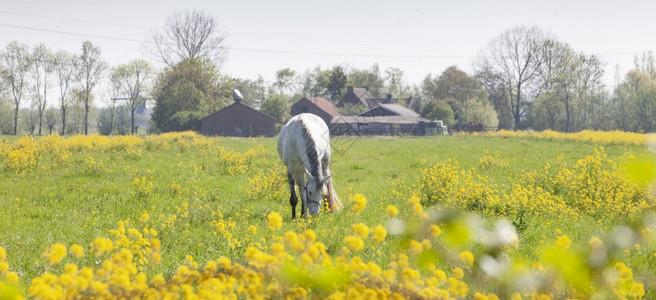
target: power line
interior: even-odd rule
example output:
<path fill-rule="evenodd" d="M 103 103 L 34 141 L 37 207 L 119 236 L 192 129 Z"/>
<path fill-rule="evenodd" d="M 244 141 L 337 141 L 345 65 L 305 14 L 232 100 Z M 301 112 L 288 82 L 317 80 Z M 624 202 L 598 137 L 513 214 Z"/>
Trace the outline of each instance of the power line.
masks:
<path fill-rule="evenodd" d="M 115 26 L 128 27 L 133 27 L 138 25 L 119 23 L 104 22 L 89 20 L 75 19 L 58 17 L 41 15 L 34 14 L 28 13 L 16 12 L 10 11 L 0 10 L 0 14 L 14 15 L 21 16 L 26 16 L 35 18 L 48 19 L 65 21 L 72 22 L 85 23 L 105 25 Z"/>
<path fill-rule="evenodd" d="M 65 31 L 34 27 L 17 25 L 7 24 L 0 23 L 0 27 L 5 27 L 21 29 L 28 30 L 44 32 L 61 34 L 75 36 L 88 37 L 104 39 L 123 41 L 130 42 L 135 42 L 142 43 L 148 41 L 133 39 L 121 38 L 108 36 L 89 34 L 73 32 Z"/>

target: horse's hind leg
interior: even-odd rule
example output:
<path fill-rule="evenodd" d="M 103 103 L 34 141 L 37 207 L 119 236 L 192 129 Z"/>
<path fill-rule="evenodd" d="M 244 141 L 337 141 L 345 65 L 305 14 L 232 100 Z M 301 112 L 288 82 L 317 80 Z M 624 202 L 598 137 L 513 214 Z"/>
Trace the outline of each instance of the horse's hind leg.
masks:
<path fill-rule="evenodd" d="M 290 203 L 292 210 L 292 218 L 295 219 L 296 215 L 296 206 L 298 202 L 298 199 L 296 194 L 294 180 L 292 174 L 288 172 L 287 174 L 291 197 L 290 195 Z"/>

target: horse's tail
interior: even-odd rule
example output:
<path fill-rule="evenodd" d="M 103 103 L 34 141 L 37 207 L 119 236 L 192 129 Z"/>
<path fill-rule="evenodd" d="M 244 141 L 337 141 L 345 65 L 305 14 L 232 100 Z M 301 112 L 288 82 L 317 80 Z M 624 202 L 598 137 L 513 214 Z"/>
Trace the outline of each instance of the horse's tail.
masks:
<path fill-rule="evenodd" d="M 327 197 L 328 207 L 330 212 L 336 212 L 342 209 L 343 207 L 342 203 L 340 202 L 338 198 L 335 190 L 333 186 L 333 181 L 331 177 L 327 182 Z"/>

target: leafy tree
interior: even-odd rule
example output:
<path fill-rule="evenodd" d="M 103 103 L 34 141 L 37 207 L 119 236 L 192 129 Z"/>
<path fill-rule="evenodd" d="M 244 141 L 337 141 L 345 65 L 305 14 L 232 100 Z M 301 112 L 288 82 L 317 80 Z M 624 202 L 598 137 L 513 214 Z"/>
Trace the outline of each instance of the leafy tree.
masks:
<path fill-rule="evenodd" d="M 164 26 L 162 29 L 154 29 L 150 34 L 148 39 L 150 43 L 147 47 L 152 54 L 168 66 L 171 67 L 186 59 L 205 58 L 210 60 L 217 66 L 221 64 L 227 53 L 227 48 L 225 45 L 225 36 L 219 26 L 218 20 L 212 15 L 196 10 L 191 11 L 187 10 L 183 12 L 177 11 L 168 17 Z"/>
<path fill-rule="evenodd" d="M 508 94 L 508 89 L 505 88 L 505 84 L 502 75 L 492 72 L 489 70 L 479 70 L 475 77 L 481 84 L 488 94 L 488 100 L 492 103 L 498 118 L 498 129 L 504 129 L 509 130 L 514 128 L 513 121 Z"/>
<path fill-rule="evenodd" d="M 543 61 L 542 50 L 542 42 L 545 38 L 545 34 L 537 27 L 529 27 L 521 26 L 505 31 L 496 38 L 490 41 L 487 48 L 480 55 L 478 59 L 478 70 L 498 74 L 497 78 L 501 80 L 500 84 L 507 90 L 506 94 L 509 98 L 510 109 L 513 116 L 514 126 L 519 126 L 525 114 L 533 101 L 539 94 L 541 90 L 540 72 Z"/>
<path fill-rule="evenodd" d="M 399 98 L 402 99 L 410 96 L 410 87 L 406 84 L 404 76 L 403 71 L 397 68 L 389 68 L 385 70 L 384 85 L 384 91 L 386 94 L 390 94 Z"/>
<path fill-rule="evenodd" d="M 102 74 L 107 67 L 107 65 L 101 58 L 101 49 L 97 46 L 93 45 L 89 40 L 82 43 L 82 52 L 78 60 L 76 60 L 78 73 L 77 74 L 77 81 L 79 84 L 82 98 L 82 102 L 84 109 L 84 116 L 83 121 L 84 127 L 83 134 L 88 134 L 89 113 L 92 105 L 93 96 L 92 95 L 92 91 L 100 80 Z"/>
<path fill-rule="evenodd" d="M 11 106 L 10 101 L 3 97 L 2 97 L 0 92 L 0 133 L 5 134 L 13 134 L 13 126 L 12 119 L 13 114 Z"/>
<path fill-rule="evenodd" d="M 356 87 L 366 87 L 371 95 L 375 98 L 381 98 L 383 95 L 383 91 L 385 83 L 384 79 L 381 75 L 379 66 L 375 64 L 369 69 L 355 69 L 349 72 L 347 76 L 348 81 L 348 85 Z"/>
<path fill-rule="evenodd" d="M 451 107 L 442 100 L 433 99 L 424 105 L 421 112 L 421 115 L 426 118 L 433 120 L 442 120 L 445 126 L 452 126 L 455 122 L 454 117 L 454 113 Z"/>
<path fill-rule="evenodd" d="M 321 66 L 317 66 L 312 70 L 305 71 L 302 75 L 299 76 L 299 81 L 301 85 L 300 91 L 299 95 L 295 95 L 293 99 L 308 95 L 327 98 L 331 98 L 328 88 L 329 83 L 330 79 L 330 70 L 321 70 Z"/>
<path fill-rule="evenodd" d="M 423 89 L 423 94 L 431 99 L 435 99 L 440 100 L 444 103 L 450 104 L 460 127 L 469 121 L 477 121 L 488 126 L 498 126 L 498 121 L 494 109 L 487 98 L 487 94 L 478 80 L 462 71 L 455 66 L 451 66 L 444 71 L 438 78 L 434 78 L 429 74 L 424 80 L 422 85 Z M 484 112 L 491 109 L 491 112 Z"/>
<path fill-rule="evenodd" d="M 616 115 L 616 120 L 621 130 L 628 131 L 633 131 L 652 132 L 656 131 L 656 102 L 652 99 L 656 99 L 656 80 L 650 77 L 650 75 L 635 69 L 628 72 L 624 80 L 616 89 L 616 103 L 615 107 L 618 108 Z"/>
<path fill-rule="evenodd" d="M 30 68 L 31 68 L 31 56 L 28 49 L 28 46 L 16 41 L 12 41 L 6 46 L 5 50 L 1 53 L 2 61 L 1 72 L 2 78 L 7 86 L 9 86 L 11 97 L 13 103 L 14 119 L 13 134 L 16 135 L 18 127 L 18 119 L 19 111 L 25 90 L 28 84 L 28 80 L 27 76 Z"/>
<path fill-rule="evenodd" d="M 346 86 L 347 81 L 347 77 L 343 70 L 342 66 L 335 66 L 330 72 L 328 84 L 326 88 L 330 96 L 330 99 L 335 100 L 339 99 L 344 93 Z"/>
<path fill-rule="evenodd" d="M 294 91 L 296 87 L 296 71 L 287 68 L 276 71 L 276 79 L 273 85 L 277 90 L 277 93 L 284 95 L 291 95 Z"/>
<path fill-rule="evenodd" d="M 67 110 L 73 98 L 69 96 L 70 87 L 75 76 L 76 57 L 71 53 L 62 50 L 53 54 L 53 66 L 54 72 L 59 89 L 59 106 L 61 118 L 61 135 L 64 135 L 66 131 Z"/>
<path fill-rule="evenodd" d="M 153 95 L 156 102 L 152 117 L 155 127 L 164 132 L 197 129 L 197 125 L 200 119 L 209 113 L 217 111 L 229 103 L 229 96 L 219 84 L 220 77 L 215 66 L 210 60 L 194 58 L 192 59 L 185 59 L 161 73 L 156 80 L 153 91 Z"/>
<path fill-rule="evenodd" d="M 45 110 L 44 116 L 45 120 L 45 123 L 48 129 L 48 134 L 52 134 L 52 132 L 54 128 L 59 121 L 59 112 L 57 108 L 53 107 L 50 107 Z"/>
<path fill-rule="evenodd" d="M 290 107 L 288 100 L 286 99 L 284 95 L 276 94 L 274 93 L 265 100 L 262 104 L 260 111 L 274 118 L 278 123 L 282 123 L 289 117 Z"/>
<path fill-rule="evenodd" d="M 34 135 L 34 132 L 37 126 L 38 120 L 38 114 L 36 109 L 32 107 L 29 108 L 25 107 L 23 108 L 22 108 L 20 112 L 22 116 L 23 126 L 24 124 L 24 130 L 26 130 L 30 135 Z"/>
<path fill-rule="evenodd" d="M 146 94 L 152 69 L 146 61 L 139 59 L 131 61 L 127 64 L 116 66 L 110 75 L 112 82 L 118 83 L 123 94 L 123 98 L 127 101 L 127 107 L 130 113 L 131 127 L 130 133 L 135 135 L 135 113 L 138 108 L 144 106 L 146 102 Z"/>

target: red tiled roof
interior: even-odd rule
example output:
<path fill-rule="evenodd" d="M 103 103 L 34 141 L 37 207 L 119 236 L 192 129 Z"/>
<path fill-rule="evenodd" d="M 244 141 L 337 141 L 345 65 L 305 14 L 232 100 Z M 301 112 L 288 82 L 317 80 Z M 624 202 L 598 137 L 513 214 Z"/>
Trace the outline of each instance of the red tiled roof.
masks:
<path fill-rule="evenodd" d="M 341 116 L 341 115 L 331 101 L 321 97 L 305 97 L 305 99 L 306 99 L 314 104 L 322 110 L 332 116 Z"/>

